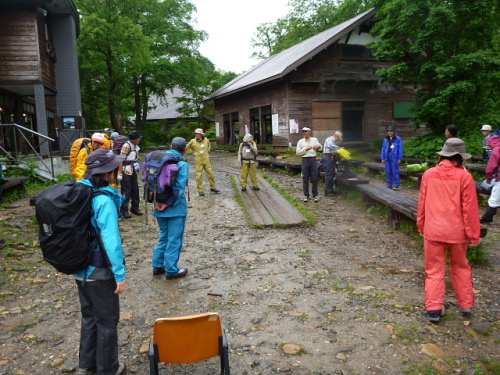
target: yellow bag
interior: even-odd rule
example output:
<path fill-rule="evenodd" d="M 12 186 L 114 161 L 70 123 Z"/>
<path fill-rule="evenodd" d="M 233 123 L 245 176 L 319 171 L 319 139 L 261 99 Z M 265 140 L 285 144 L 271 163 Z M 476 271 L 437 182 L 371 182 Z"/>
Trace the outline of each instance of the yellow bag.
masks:
<path fill-rule="evenodd" d="M 346 150 L 346 149 L 342 147 L 343 148 L 341 148 L 337 150 L 337 154 L 339 154 L 340 155 L 342 159 L 347 160 L 351 160 L 350 152 Z"/>

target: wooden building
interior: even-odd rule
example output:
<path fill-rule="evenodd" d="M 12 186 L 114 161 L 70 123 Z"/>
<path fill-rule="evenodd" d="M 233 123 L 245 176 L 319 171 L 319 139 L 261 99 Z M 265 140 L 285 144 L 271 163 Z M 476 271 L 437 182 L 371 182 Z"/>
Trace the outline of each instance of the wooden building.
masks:
<path fill-rule="evenodd" d="M 57 129 L 67 129 L 82 128 L 82 116 L 80 86 L 77 52 L 77 37 L 79 30 L 78 12 L 72 0 L 0 0 L 0 39 L 2 43 L 0 50 L 0 124 L 15 123 L 57 140 Z M 9 139 L 7 134 L 0 134 L 0 146 L 9 151 Z"/>
<path fill-rule="evenodd" d="M 185 122 L 194 122 L 198 120 L 196 113 L 192 113 L 190 117 L 186 117 L 178 111 L 184 103 L 178 101 L 178 98 L 182 98 L 186 96 L 181 88 L 176 86 L 171 90 L 167 90 L 164 97 L 162 98 L 155 96 L 150 97 L 148 104 L 149 109 L 146 120 L 148 122 L 157 122 L 161 124 L 162 130 L 167 131 L 177 125 L 181 120 Z M 135 121 L 135 117 L 131 117 L 131 121 Z"/>
<path fill-rule="evenodd" d="M 206 100 L 214 100 L 216 113 L 215 118 L 218 143 L 237 144 L 248 130 L 259 143 L 280 146 L 293 146 L 302 138 L 301 129 L 304 125 L 312 127 L 314 136 L 322 142 L 336 130 L 340 130 L 344 135 L 344 141 L 368 142 L 385 136 L 387 127 L 394 124 L 403 136 L 413 134 L 409 109 L 414 99 L 414 90 L 410 87 L 397 87 L 380 83 L 376 74 L 379 69 L 390 66 L 390 62 L 376 61 L 365 45 L 375 39 L 369 32 L 376 21 L 376 10 L 372 9 L 362 14 L 306 40 L 263 61 L 209 96 Z"/>

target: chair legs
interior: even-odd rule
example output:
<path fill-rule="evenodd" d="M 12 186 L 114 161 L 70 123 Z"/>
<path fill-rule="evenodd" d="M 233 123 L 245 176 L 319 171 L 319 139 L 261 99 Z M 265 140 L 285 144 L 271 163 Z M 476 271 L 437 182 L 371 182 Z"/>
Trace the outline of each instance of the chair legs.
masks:
<path fill-rule="evenodd" d="M 220 337 L 219 338 L 220 356 L 221 362 L 221 374 L 224 375 L 230 375 L 229 360 L 228 349 L 228 345 L 226 336 L 224 332 L 222 332 L 222 336 Z"/>
<path fill-rule="evenodd" d="M 150 340 L 149 350 L 150 370 L 150 375 L 157 375 L 159 374 L 158 369 L 158 350 L 157 345 L 153 344 L 153 339 Z"/>

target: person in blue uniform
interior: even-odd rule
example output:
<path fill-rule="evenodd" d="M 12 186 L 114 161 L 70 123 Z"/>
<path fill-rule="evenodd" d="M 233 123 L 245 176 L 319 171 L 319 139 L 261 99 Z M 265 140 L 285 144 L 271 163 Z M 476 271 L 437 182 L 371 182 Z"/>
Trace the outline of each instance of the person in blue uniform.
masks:
<path fill-rule="evenodd" d="M 381 161 L 385 164 L 386 176 L 386 181 L 387 187 L 396 191 L 399 190 L 400 185 L 399 166 L 403 159 L 404 152 L 402 139 L 396 135 L 396 128 L 393 126 L 389 126 L 387 130 L 387 135 L 384 139 L 381 154 Z"/>

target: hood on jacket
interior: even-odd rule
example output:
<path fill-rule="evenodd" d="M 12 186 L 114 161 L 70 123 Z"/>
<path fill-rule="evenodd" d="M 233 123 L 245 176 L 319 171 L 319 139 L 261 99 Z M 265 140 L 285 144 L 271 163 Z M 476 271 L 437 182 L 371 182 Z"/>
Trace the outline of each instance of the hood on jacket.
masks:
<path fill-rule="evenodd" d="M 244 138 L 243 139 L 244 142 L 252 142 L 253 140 L 253 136 L 250 134 L 245 134 Z"/>

